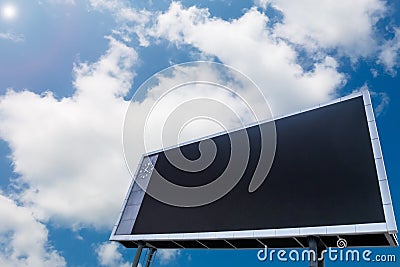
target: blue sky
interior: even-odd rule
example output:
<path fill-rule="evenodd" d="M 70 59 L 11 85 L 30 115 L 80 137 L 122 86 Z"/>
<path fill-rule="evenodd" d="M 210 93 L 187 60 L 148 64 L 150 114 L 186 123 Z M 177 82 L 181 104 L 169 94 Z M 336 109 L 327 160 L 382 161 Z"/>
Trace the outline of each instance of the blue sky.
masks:
<path fill-rule="evenodd" d="M 0 266 L 129 266 L 135 251 L 109 243 L 108 238 L 119 211 L 130 181 L 129 173 L 124 163 L 121 138 L 124 115 L 130 99 L 140 85 L 154 74 L 173 64 L 196 60 L 212 60 L 232 66 L 250 77 L 262 90 L 276 113 L 284 113 L 330 100 L 367 87 L 372 93 L 379 133 L 396 214 L 400 213 L 400 166 L 398 159 L 400 128 L 400 77 L 400 3 L 396 1 L 366 0 L 352 1 L 285 0 L 225 1 L 181 1 L 69 0 L 0 0 L 0 254 Z M 256 251 L 184 251 L 158 252 L 154 266 L 232 266 L 255 265 L 284 266 L 281 262 L 257 262 Z M 373 250 L 377 253 L 394 254 L 400 259 L 400 251 L 397 247 Z M 328 262 L 326 266 L 338 266 L 343 264 Z M 348 265 L 363 266 L 367 263 L 353 263 Z"/>

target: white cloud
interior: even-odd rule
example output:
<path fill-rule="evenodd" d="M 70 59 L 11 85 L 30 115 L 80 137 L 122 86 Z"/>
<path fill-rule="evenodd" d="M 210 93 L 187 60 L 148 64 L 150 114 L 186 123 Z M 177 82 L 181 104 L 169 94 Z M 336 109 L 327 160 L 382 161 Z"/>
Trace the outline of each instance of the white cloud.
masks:
<path fill-rule="evenodd" d="M 75 0 L 43 0 L 49 3 L 56 4 L 61 4 L 74 5 L 76 4 Z"/>
<path fill-rule="evenodd" d="M 14 171 L 20 175 L 18 181 L 29 186 L 21 195 L 22 202 L 33 209 L 38 219 L 45 220 L 52 219 L 61 224 L 77 228 L 83 225 L 106 226 L 110 227 L 116 218 L 130 179 L 123 160 L 121 137 L 123 121 L 127 103 L 122 97 L 129 91 L 134 74 L 131 69 L 137 59 L 136 52 L 131 48 L 109 37 L 110 47 L 106 54 L 93 64 L 81 63 L 74 67 L 74 86 L 76 90 L 73 96 L 58 100 L 50 93 L 39 95 L 28 91 L 18 92 L 10 91 L 0 99 L 0 137 L 9 143 L 12 153 Z M 268 18 L 254 9 L 249 10 L 239 19 L 228 21 L 211 17 L 207 10 L 195 7 L 185 8 L 177 3 L 172 3 L 169 9 L 164 13 L 157 14 L 155 25 L 142 34 L 152 40 L 163 38 L 178 44 L 189 44 L 197 48 L 205 54 L 217 56 L 223 62 L 233 66 L 248 75 L 258 84 L 269 100 L 275 114 L 280 114 L 325 101 L 332 97 L 344 81 L 344 76 L 336 71 L 337 63 L 332 57 L 324 56 L 315 61 L 313 70 L 306 71 L 296 63 L 297 57 L 296 51 L 283 41 L 275 38 L 265 24 Z M 157 98 L 155 89 L 143 103 L 137 103 L 137 117 L 144 116 L 145 105 L 153 105 Z M 119 1 L 91 0 L 94 7 L 115 9 L 121 6 Z M 231 103 L 239 112 L 243 119 L 247 114 L 236 103 L 234 98 L 221 94 L 218 98 L 225 103 Z M 134 147 L 133 165 L 139 158 L 143 150 Z M 188 131 L 183 138 L 189 138 L 200 131 Z M 141 140 L 144 136 L 136 136 L 137 140 Z M 192 128 L 197 128 L 199 124 L 194 124 Z M 180 77 L 171 77 L 174 81 Z M 177 97 L 190 95 L 192 92 Z M 167 111 L 158 114 L 169 114 Z"/>
<path fill-rule="evenodd" d="M 124 262 L 123 257 L 123 255 L 118 251 L 119 245 L 116 243 L 113 243 L 105 242 L 101 244 L 95 249 L 96 255 L 97 253 L 97 258 L 100 264 L 100 266 L 111 267 L 129 267 L 132 265 L 128 262 Z"/>
<path fill-rule="evenodd" d="M 385 42 L 381 47 L 381 49 L 378 60 L 378 63 L 383 64 L 386 70 L 394 76 L 396 73 L 395 68 L 399 66 L 400 52 L 400 28 L 394 28 L 394 37 L 391 39 Z"/>
<path fill-rule="evenodd" d="M 151 12 L 144 9 L 140 10 L 133 8 L 127 1 L 113 0 L 90 0 L 91 7 L 96 10 L 102 11 L 106 10 L 110 12 L 114 15 L 115 20 L 119 23 L 118 29 L 114 29 L 113 33 L 120 37 L 127 42 L 131 41 L 131 35 L 135 34 L 138 38 L 140 45 L 148 47 L 149 43 L 146 37 L 146 28 L 149 24 L 154 14 Z"/>
<path fill-rule="evenodd" d="M 386 9 L 385 2 L 380 0 L 366 0 L 348 1 L 344 0 L 330 1 L 309 0 L 301 1 L 275 0 L 270 0 L 269 3 L 283 14 L 283 22 L 277 25 L 274 31 L 277 36 L 284 37 L 295 43 L 300 44 L 312 49 L 332 49 L 337 48 L 341 52 L 355 60 L 361 57 L 368 56 L 377 49 L 377 44 L 374 35 L 374 28 L 377 21 L 384 16 Z"/>
<path fill-rule="evenodd" d="M 121 135 L 124 115 L 127 105 L 122 96 L 129 91 L 133 77 L 131 68 L 137 59 L 136 51 L 109 37 L 110 47 L 106 54 L 97 62 L 92 64 L 84 63 L 77 64 L 74 68 L 75 78 L 74 84 L 76 91 L 73 96 L 58 100 L 50 93 L 39 95 L 26 91 L 18 92 L 10 91 L 0 98 L 0 137 L 8 143 L 11 149 L 14 171 L 20 175 L 16 182 L 27 184 L 29 188 L 23 191 L 20 196 L 24 204 L 32 208 L 36 216 L 42 220 L 53 219 L 61 224 L 76 227 L 83 225 L 106 226 L 110 227 L 115 221 L 130 178 L 123 159 Z"/>
<path fill-rule="evenodd" d="M 177 258 L 181 255 L 181 251 L 178 249 L 160 249 L 159 251 L 158 249 L 156 256 L 159 261 L 161 265 L 167 265 L 172 263 L 177 260 Z"/>
<path fill-rule="evenodd" d="M 266 10 L 270 1 L 271 0 L 255 0 L 253 1 L 255 5 L 256 6 L 260 7 L 264 10 Z"/>
<path fill-rule="evenodd" d="M 261 88 L 270 102 L 274 113 L 281 114 L 307 106 L 326 101 L 336 95 L 336 90 L 342 86 L 345 80 L 344 76 L 337 71 L 337 63 L 334 58 L 322 55 L 315 59 L 313 70 L 306 71 L 297 63 L 298 55 L 295 49 L 284 41 L 277 38 L 266 25 L 268 17 L 254 9 L 250 9 L 240 18 L 230 21 L 225 21 L 219 18 L 211 17 L 207 9 L 202 9 L 195 7 L 184 8 L 180 3 L 172 3 L 167 11 L 159 15 L 153 28 L 148 31 L 148 35 L 154 38 L 162 38 L 178 45 L 183 44 L 189 44 L 206 54 L 218 57 L 222 62 L 238 69 L 255 81 L 257 85 Z"/>
<path fill-rule="evenodd" d="M 372 75 L 374 78 L 378 77 L 378 71 L 376 69 L 372 68 L 371 70 L 370 68 L 370 71 Z"/>
<path fill-rule="evenodd" d="M 100 9 L 115 10 L 124 6 L 124 2 L 120 0 L 90 0 L 90 3 L 93 8 Z"/>
<path fill-rule="evenodd" d="M 332 1 L 309 0 L 303 1 L 273 0 L 254 0 L 254 5 L 260 7 L 265 10 L 269 7 L 282 15 L 282 19 L 265 29 L 270 39 L 277 43 L 288 45 L 295 44 L 296 48 L 307 49 L 311 62 L 320 59 L 328 55 L 335 57 L 347 56 L 354 62 L 361 58 L 379 58 L 378 63 L 383 64 L 390 73 L 394 74 L 394 67 L 398 66 L 398 56 L 399 44 L 398 31 L 395 27 L 395 38 L 383 43 L 377 34 L 377 22 L 388 14 L 388 8 L 384 0 L 366 0 L 348 1 L 344 0 Z M 129 2 L 114 0 L 90 0 L 92 7 L 99 10 L 108 10 L 112 12 L 120 26 L 113 32 L 126 41 L 131 41 L 131 35 L 136 34 L 142 46 L 150 46 L 154 40 L 149 37 L 162 37 L 176 44 L 184 43 L 193 45 L 204 52 L 203 56 L 207 58 L 207 49 L 196 45 L 196 35 L 204 37 L 202 42 L 213 46 L 217 41 L 212 42 L 212 33 L 220 33 L 222 38 L 226 38 L 232 41 L 228 45 L 243 46 L 236 52 L 247 50 L 247 43 L 242 41 L 242 33 L 229 32 L 229 33 L 220 32 L 221 27 L 211 31 L 209 35 L 204 35 L 203 29 L 209 30 L 208 25 L 218 26 L 218 21 L 233 25 L 239 23 L 210 17 L 208 10 L 195 7 L 184 8 L 179 2 L 172 2 L 167 12 L 140 10 L 133 8 Z M 249 33 L 244 35 L 244 37 L 259 39 L 254 37 L 252 29 L 248 29 Z M 250 10 L 246 16 L 254 15 L 254 10 Z M 268 20 L 268 16 L 264 15 L 264 26 Z M 237 21 L 246 19 L 245 15 Z M 194 30 L 201 31 L 195 35 Z M 270 11 L 270 17 L 274 15 Z M 154 27 L 155 22 L 159 25 Z M 227 50 L 228 54 L 232 49 Z"/>
<path fill-rule="evenodd" d="M 377 117 L 381 116 L 387 109 L 390 103 L 390 98 L 388 94 L 384 92 L 371 92 L 371 96 L 377 99 L 378 99 L 379 103 L 374 109 L 374 111 Z"/>
<path fill-rule="evenodd" d="M 18 34 L 7 32 L 0 32 L 0 39 L 8 40 L 14 42 L 21 42 L 25 41 L 25 39 L 24 35 L 20 34 Z"/>
<path fill-rule="evenodd" d="M 45 267 L 49 266 L 60 267 L 67 265 L 64 259 L 54 248 L 48 245 L 48 232 L 45 226 L 33 218 L 32 213 L 28 208 L 18 206 L 10 199 L 0 194 L 0 216 L 1 220 L 0 227 L 0 266 L 15 267 Z"/>
<path fill-rule="evenodd" d="M 100 244 L 95 250 L 100 266 L 111 267 L 128 267 L 132 265 L 128 262 L 124 262 L 123 256 L 119 250 L 118 250 L 120 246 L 116 243 L 105 242 Z M 153 259 L 155 259 L 162 265 L 168 265 L 174 263 L 182 253 L 179 249 L 158 249 Z M 139 262 L 139 266 L 143 266 L 140 264 Z"/>

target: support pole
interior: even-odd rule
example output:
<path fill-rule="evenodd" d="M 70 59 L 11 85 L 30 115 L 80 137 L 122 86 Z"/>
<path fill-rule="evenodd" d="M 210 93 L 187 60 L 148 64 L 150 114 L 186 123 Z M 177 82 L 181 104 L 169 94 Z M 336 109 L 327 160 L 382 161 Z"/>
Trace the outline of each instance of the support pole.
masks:
<path fill-rule="evenodd" d="M 314 253 L 310 255 L 316 255 L 314 259 L 312 256 L 310 258 L 309 264 L 309 267 L 324 267 L 324 260 L 322 257 L 321 259 L 322 251 L 326 248 L 320 244 L 320 239 L 314 236 L 309 236 L 308 239 L 309 249 L 310 251 L 314 251 Z"/>
<path fill-rule="evenodd" d="M 134 260 L 132 264 L 132 267 L 137 267 L 139 262 L 142 251 L 144 246 L 143 243 L 139 243 L 138 246 Z"/>
<path fill-rule="evenodd" d="M 146 266 L 144 267 L 150 267 L 150 265 L 152 261 L 152 259 L 156 251 L 156 250 L 155 248 L 151 248 L 150 251 L 149 256 L 148 254 L 148 258 L 146 264 Z"/>

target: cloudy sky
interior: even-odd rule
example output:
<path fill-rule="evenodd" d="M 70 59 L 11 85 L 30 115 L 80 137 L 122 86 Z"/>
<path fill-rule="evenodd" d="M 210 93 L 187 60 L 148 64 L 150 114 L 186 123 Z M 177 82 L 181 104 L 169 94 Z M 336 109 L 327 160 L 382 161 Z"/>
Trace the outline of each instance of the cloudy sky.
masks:
<path fill-rule="evenodd" d="M 130 182 L 130 174 L 124 162 L 122 143 L 123 122 L 129 101 L 141 84 L 154 74 L 174 64 L 197 60 L 208 60 L 226 64 L 240 71 L 256 83 L 268 100 L 273 113 L 281 114 L 322 103 L 364 88 L 371 90 L 396 215 L 400 213 L 400 166 L 398 159 L 400 128 L 400 22 L 400 2 L 379 0 L 335 1 L 307 0 L 300 1 L 278 0 L 235 1 L 231 0 L 186 1 L 64 0 L 0 0 L 0 266 L 129 266 L 135 252 L 107 241 Z M 172 251 L 158 251 L 154 266 L 222 266 L 265 265 L 258 262 L 254 251 Z M 395 254 L 400 261 L 400 249 L 375 250 Z M 146 95 L 142 103 L 150 103 L 155 95 Z M 136 107 L 139 115 L 144 104 Z"/>

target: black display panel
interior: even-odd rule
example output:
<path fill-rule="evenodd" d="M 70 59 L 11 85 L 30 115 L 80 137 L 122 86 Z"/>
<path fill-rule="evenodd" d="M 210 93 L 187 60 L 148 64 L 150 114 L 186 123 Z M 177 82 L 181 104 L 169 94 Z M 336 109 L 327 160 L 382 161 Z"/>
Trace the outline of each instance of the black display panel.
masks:
<path fill-rule="evenodd" d="M 131 234 L 153 234 L 209 232 L 272 229 L 374 223 L 384 223 L 385 219 L 367 120 L 365 114 L 363 97 L 355 98 L 276 120 L 277 142 L 275 159 L 266 180 L 255 192 L 249 193 L 248 189 L 251 178 L 259 159 L 260 149 L 260 131 L 258 127 L 267 127 L 264 123 L 239 131 L 247 131 L 250 142 L 250 159 L 246 170 L 240 182 L 224 197 L 210 204 L 192 208 L 175 207 L 160 202 L 145 194 L 134 222 Z M 217 178 L 227 165 L 230 154 L 230 138 L 226 134 L 212 138 L 218 149 L 214 162 L 205 170 L 193 173 L 180 170 L 172 166 L 161 151 L 154 166 L 160 174 L 176 184 L 188 186 L 197 186 L 208 183 Z M 180 149 L 187 158 L 192 159 L 199 157 L 198 142 L 175 148 Z M 151 177 L 148 187 L 153 186 Z"/>

